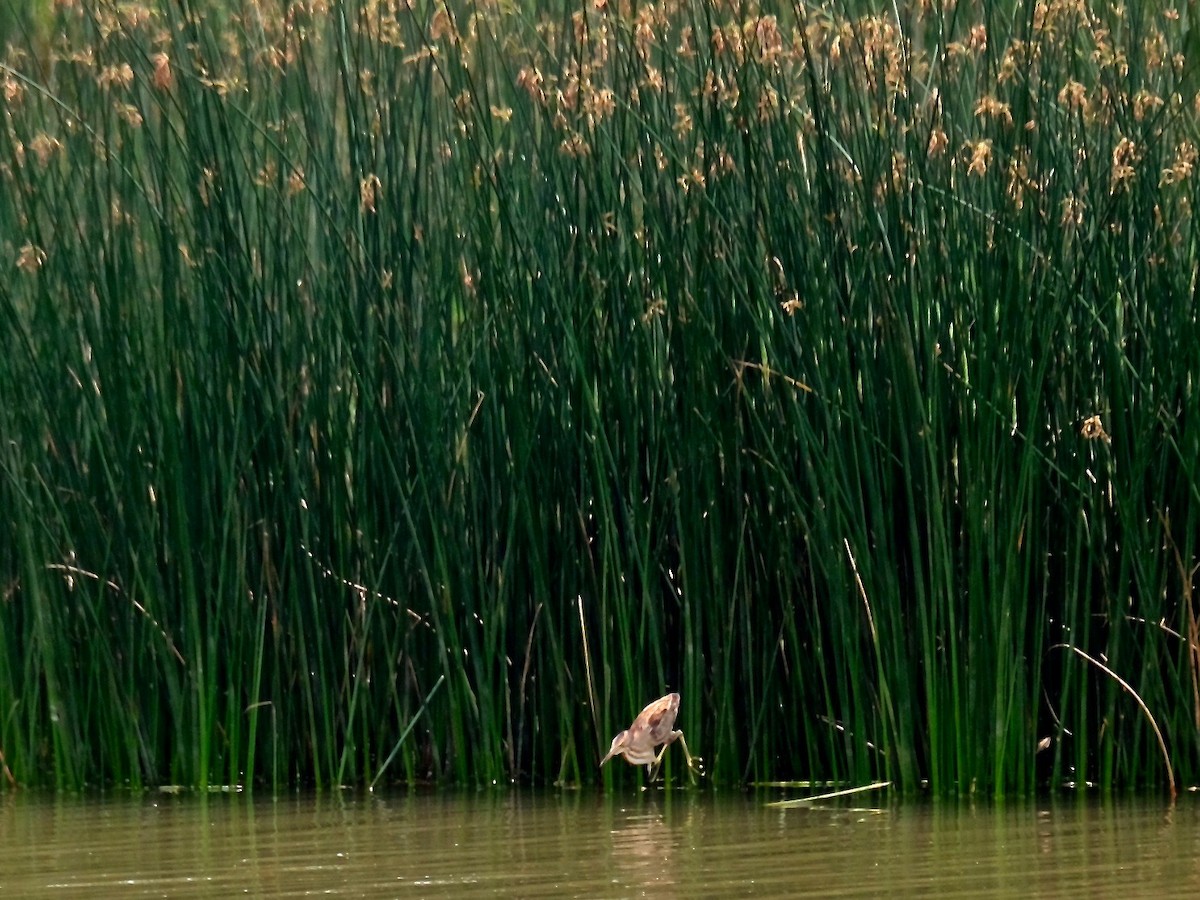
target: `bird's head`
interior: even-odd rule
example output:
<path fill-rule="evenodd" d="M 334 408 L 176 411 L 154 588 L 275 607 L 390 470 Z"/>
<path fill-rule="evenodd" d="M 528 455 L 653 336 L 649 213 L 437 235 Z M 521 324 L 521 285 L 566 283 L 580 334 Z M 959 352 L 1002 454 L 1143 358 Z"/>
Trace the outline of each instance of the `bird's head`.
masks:
<path fill-rule="evenodd" d="M 628 730 L 623 730 L 614 737 L 608 752 L 599 763 L 601 767 L 608 761 L 623 751 L 628 734 Z"/>

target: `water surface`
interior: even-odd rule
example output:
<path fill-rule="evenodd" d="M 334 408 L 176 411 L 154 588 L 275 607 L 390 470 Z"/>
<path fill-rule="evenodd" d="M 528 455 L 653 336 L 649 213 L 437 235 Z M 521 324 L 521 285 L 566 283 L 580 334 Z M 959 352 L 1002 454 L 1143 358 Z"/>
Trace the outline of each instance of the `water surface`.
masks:
<path fill-rule="evenodd" d="M 313 895 L 359 897 L 607 897 L 866 896 L 1075 897 L 1200 896 L 1200 799 L 1188 794 L 1180 801 L 1080 801 L 1070 798 L 1003 805 L 890 803 L 879 797 L 784 811 L 764 805 L 772 796 L 627 789 L 624 793 L 499 791 L 267 797 L 239 795 L 66 797 L 19 793 L 0 796 L 0 897 L 296 897 Z"/>

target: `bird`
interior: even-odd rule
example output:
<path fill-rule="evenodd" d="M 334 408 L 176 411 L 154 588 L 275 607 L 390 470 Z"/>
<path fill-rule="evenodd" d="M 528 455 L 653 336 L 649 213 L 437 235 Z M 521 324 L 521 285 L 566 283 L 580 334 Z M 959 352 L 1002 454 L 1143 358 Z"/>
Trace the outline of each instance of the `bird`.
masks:
<path fill-rule="evenodd" d="M 618 755 L 623 756 L 628 763 L 635 765 L 646 764 L 651 780 L 669 745 L 678 739 L 683 748 L 690 772 L 697 771 L 703 775 L 702 759 L 690 755 L 682 730 L 673 730 L 679 708 L 680 698 L 679 693 L 669 693 L 646 706 L 638 715 L 628 729 L 622 731 L 613 738 L 609 751 L 600 761 L 601 768 L 609 760 Z M 654 747 L 662 744 L 662 749 L 655 755 Z"/>

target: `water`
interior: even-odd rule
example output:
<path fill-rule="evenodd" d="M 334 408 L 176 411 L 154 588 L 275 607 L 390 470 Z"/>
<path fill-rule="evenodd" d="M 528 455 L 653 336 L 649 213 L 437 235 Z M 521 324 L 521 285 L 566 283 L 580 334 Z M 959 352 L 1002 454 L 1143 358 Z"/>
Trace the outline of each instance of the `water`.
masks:
<path fill-rule="evenodd" d="M 517 791 L 266 797 L 210 796 L 64 797 L 10 793 L 0 798 L 0 897 L 295 897 L 311 895 L 359 897 L 603 897 L 870 896 L 1071 897 L 1200 896 L 1200 798 L 1188 794 L 1173 806 L 1164 801 L 1078 801 L 1072 798 L 1009 805 L 900 803 L 862 796 L 803 810 L 766 808 L 763 795 L 628 791 L 608 797 L 591 792 L 535 793 Z"/>

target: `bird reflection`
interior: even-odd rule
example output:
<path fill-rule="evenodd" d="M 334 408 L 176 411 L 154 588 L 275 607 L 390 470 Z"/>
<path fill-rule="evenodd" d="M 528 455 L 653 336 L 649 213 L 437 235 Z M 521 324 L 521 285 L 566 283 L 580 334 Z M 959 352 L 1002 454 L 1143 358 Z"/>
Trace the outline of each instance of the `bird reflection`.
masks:
<path fill-rule="evenodd" d="M 671 898 L 677 895 L 674 859 L 677 835 L 668 827 L 660 813 L 646 812 L 631 815 L 615 822 L 612 834 L 613 858 L 627 885 L 632 888 L 641 887 L 645 894 L 661 898 Z"/>

